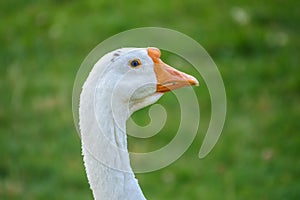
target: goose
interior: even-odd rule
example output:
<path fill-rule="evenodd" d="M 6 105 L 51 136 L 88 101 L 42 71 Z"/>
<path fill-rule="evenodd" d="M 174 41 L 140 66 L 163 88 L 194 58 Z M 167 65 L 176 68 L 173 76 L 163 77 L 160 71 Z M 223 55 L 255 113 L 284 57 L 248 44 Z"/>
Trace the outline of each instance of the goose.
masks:
<path fill-rule="evenodd" d="M 83 85 L 80 96 L 79 111 L 79 124 L 81 136 L 82 152 L 84 164 L 87 176 L 94 199 L 133 200 L 139 200 L 146 199 L 141 189 L 130 165 L 129 154 L 127 148 L 126 121 L 132 113 L 138 110 L 154 103 L 166 92 L 180 88 L 193 85 L 198 85 L 197 79 L 166 64 L 160 59 L 161 53 L 159 49 L 154 47 L 149 47 L 145 48 L 123 48 L 115 50 L 106 54 L 96 62 Z"/>

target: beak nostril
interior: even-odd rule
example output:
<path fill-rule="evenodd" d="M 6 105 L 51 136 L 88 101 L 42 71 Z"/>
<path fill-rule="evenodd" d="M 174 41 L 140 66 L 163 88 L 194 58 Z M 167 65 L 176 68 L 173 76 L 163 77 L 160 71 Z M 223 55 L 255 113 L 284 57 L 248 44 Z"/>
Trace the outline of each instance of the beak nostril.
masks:
<path fill-rule="evenodd" d="M 173 75 L 182 77 L 181 73 L 180 73 L 177 71 L 172 70 L 174 71 L 169 71 L 170 74 Z"/>

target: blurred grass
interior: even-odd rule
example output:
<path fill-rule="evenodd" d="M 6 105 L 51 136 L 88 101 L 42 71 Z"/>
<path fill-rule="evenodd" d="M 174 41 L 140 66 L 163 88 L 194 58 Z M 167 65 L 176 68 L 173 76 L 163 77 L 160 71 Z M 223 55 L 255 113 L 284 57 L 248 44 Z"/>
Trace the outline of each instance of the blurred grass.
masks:
<path fill-rule="evenodd" d="M 196 157 L 209 119 L 209 98 L 205 85 L 194 90 L 198 92 L 201 109 L 201 123 L 198 136 L 184 156 L 170 166 L 157 172 L 137 175 L 147 199 L 300 199 L 300 139 L 299 135 L 300 123 L 300 71 L 299 67 L 300 31 L 299 1 L 293 0 L 281 1 L 277 0 L 255 1 L 195 1 L 99 1 L 94 0 L 84 1 L 35 1 L 13 0 L 0 2 L 0 53 L 1 57 L 0 64 L 0 144 L 0 199 L 92 199 L 83 166 L 80 149 L 80 142 L 73 124 L 71 109 L 71 99 L 72 85 L 79 66 L 89 51 L 100 42 L 112 35 L 128 29 L 143 26 L 162 26 L 180 31 L 196 39 L 211 55 L 221 71 L 227 91 L 228 109 L 227 119 L 222 136 L 211 154 L 202 161 Z M 160 144 L 171 139 L 174 128 L 171 123 L 173 119 L 168 119 L 168 123 L 158 138 L 153 138 L 153 142 Z M 166 105 L 176 103 L 172 94 L 168 94 L 160 101 Z M 147 108 L 136 115 L 140 116 L 147 115 Z M 134 147 L 136 139 L 129 138 L 130 145 Z"/>

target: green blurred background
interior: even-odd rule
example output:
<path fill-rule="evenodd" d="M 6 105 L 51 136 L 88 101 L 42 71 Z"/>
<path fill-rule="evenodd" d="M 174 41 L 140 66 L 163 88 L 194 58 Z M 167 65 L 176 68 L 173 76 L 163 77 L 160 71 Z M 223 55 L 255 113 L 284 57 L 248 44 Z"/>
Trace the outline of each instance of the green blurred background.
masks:
<path fill-rule="evenodd" d="M 213 151 L 202 161 L 197 156 L 210 116 L 210 102 L 205 84 L 195 89 L 199 97 L 202 123 L 195 141 L 184 155 L 169 167 L 150 173 L 137 175 L 146 197 L 152 199 L 300 199 L 300 139 L 299 135 L 300 123 L 300 70 L 299 65 L 300 35 L 300 0 L 276 0 L 254 1 L 239 0 L 221 1 L 198 0 L 176 1 L 115 1 L 89 0 L 85 1 L 31 0 L 12 0 L 0 2 L 0 53 L 0 90 L 2 94 L 0 98 L 0 199 L 92 199 L 82 161 L 80 142 L 73 123 L 71 106 L 72 88 L 76 73 L 82 61 L 92 48 L 110 36 L 128 29 L 145 26 L 158 26 L 174 29 L 190 36 L 202 44 L 217 64 L 223 77 L 227 93 L 228 107 L 227 119 L 222 136 Z M 169 141 L 176 128 L 169 125 L 164 128 L 165 133 L 153 138 L 147 145 L 156 144 L 162 141 Z M 145 109 L 136 114 L 144 124 L 150 120 Z M 172 94 L 167 94 L 160 101 L 166 105 L 176 101 Z M 129 138 L 130 148 L 137 148 L 135 139 Z"/>

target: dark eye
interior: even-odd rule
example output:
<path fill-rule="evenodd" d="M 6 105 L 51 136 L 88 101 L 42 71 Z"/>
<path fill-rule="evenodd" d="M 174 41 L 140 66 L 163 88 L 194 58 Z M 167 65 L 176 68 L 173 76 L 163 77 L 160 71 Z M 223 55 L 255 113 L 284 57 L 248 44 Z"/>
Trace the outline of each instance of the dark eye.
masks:
<path fill-rule="evenodd" d="M 137 66 L 141 65 L 141 63 L 139 59 L 135 59 L 130 61 L 130 66 L 134 68 L 139 67 Z"/>

